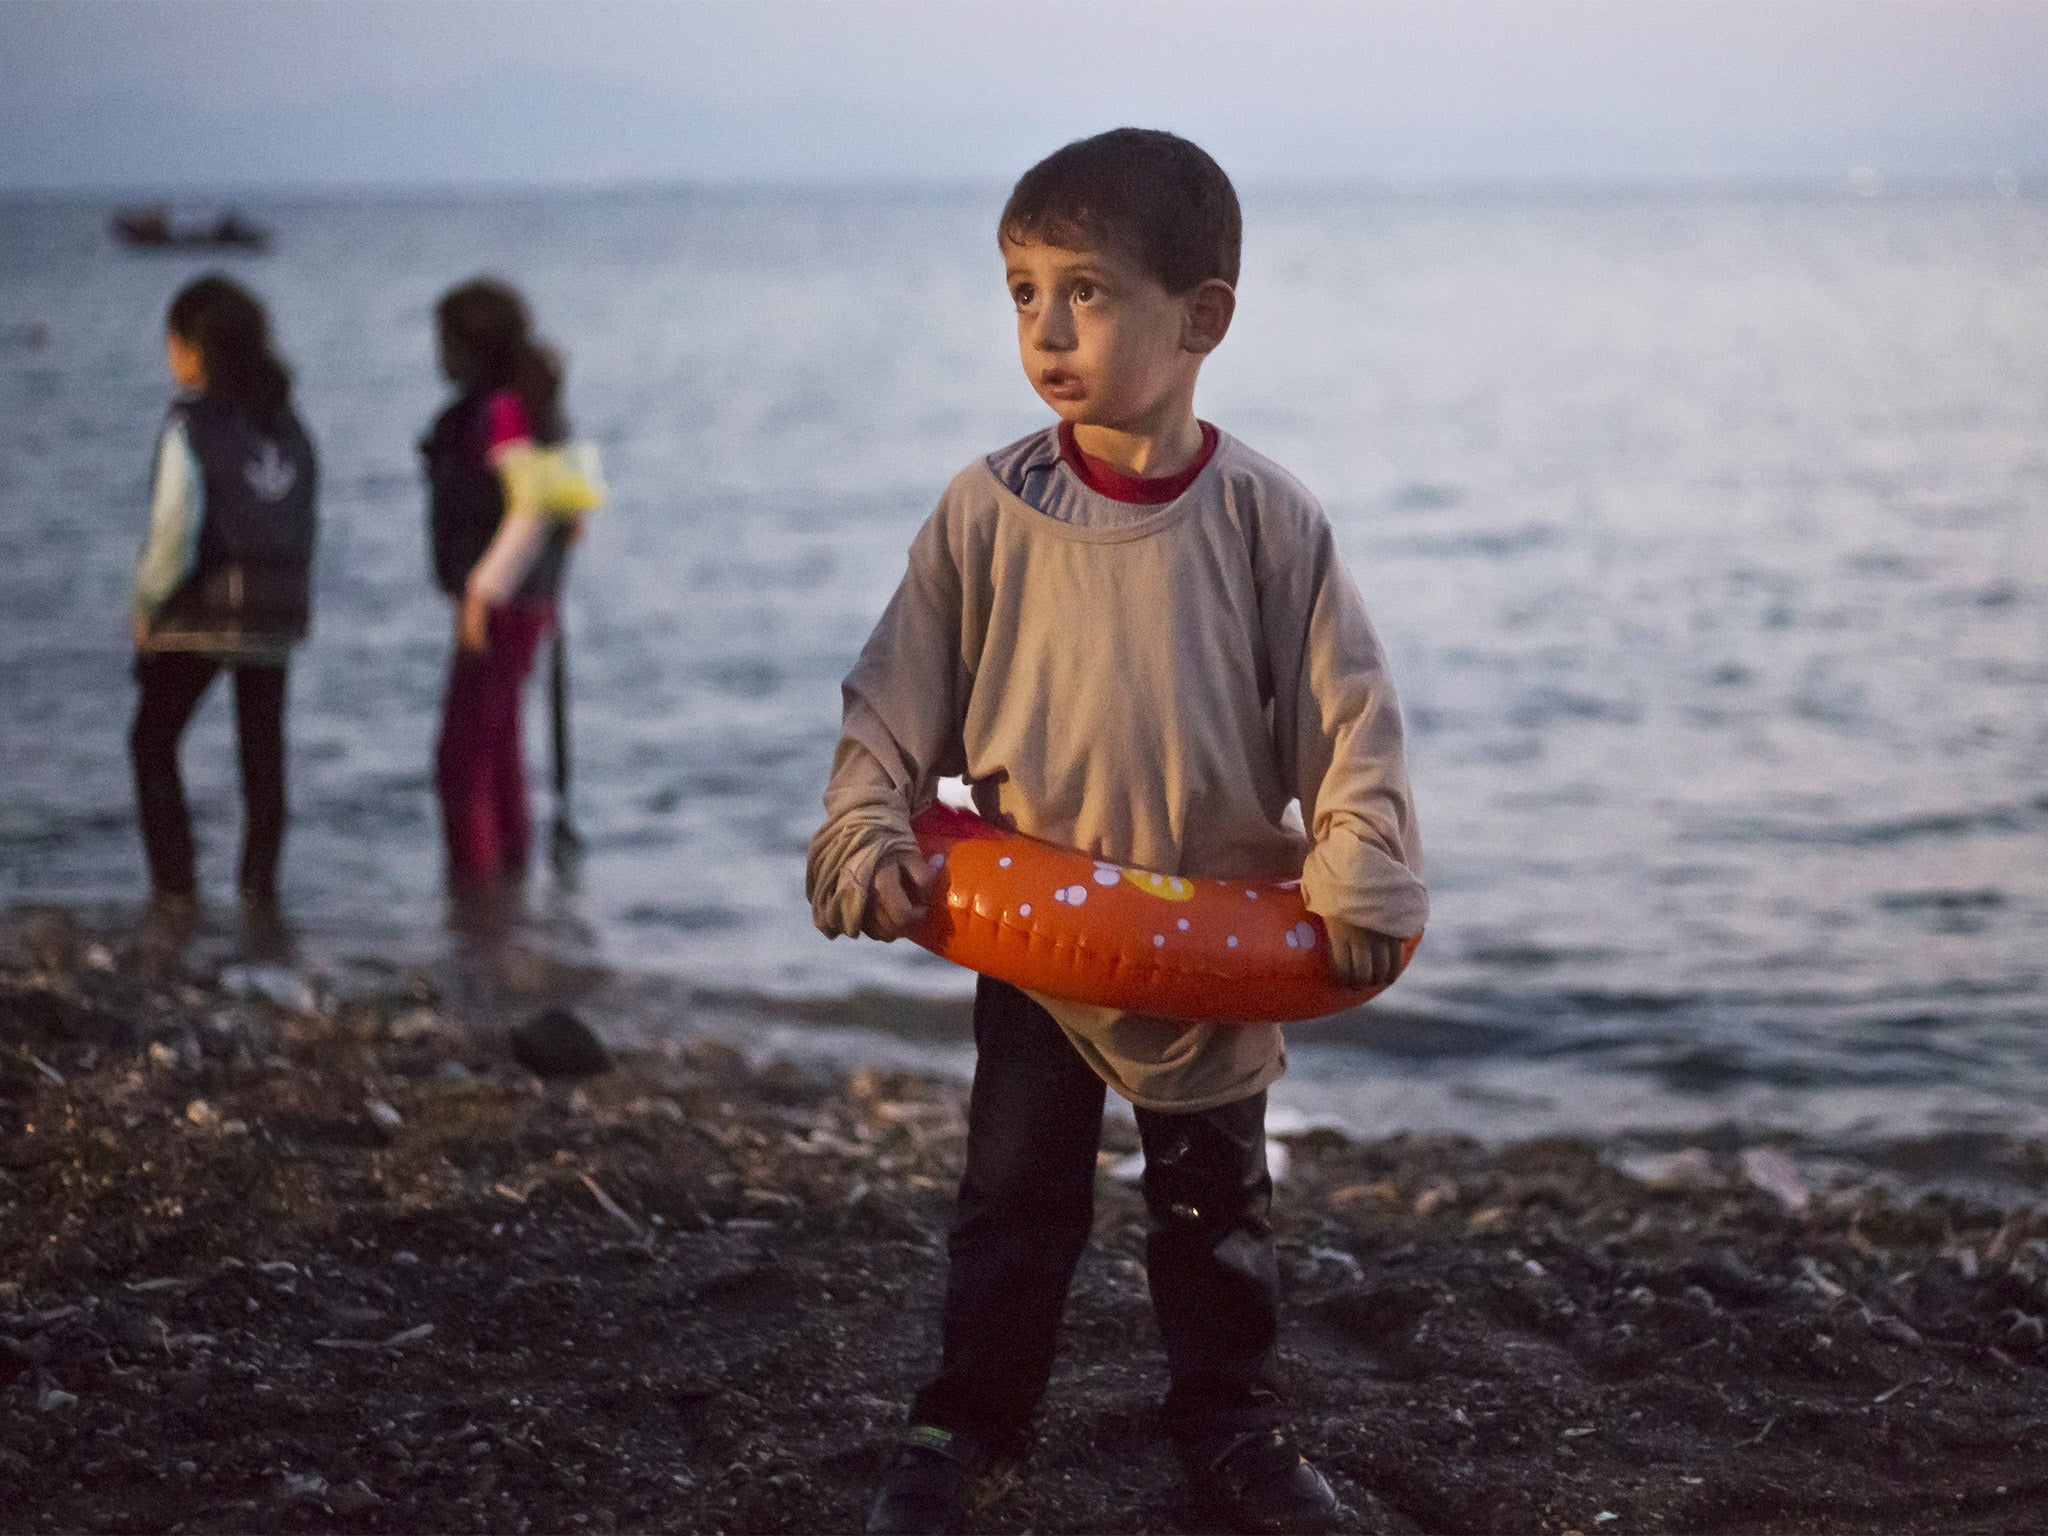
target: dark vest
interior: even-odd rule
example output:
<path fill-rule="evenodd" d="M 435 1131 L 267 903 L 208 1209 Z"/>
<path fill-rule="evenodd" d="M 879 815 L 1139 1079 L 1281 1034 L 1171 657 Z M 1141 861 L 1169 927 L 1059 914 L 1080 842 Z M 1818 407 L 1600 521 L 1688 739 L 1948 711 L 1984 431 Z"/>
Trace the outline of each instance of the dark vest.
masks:
<path fill-rule="evenodd" d="M 312 445 L 296 415 L 286 406 L 273 421 L 259 423 L 245 407 L 224 397 L 206 396 L 173 406 L 172 418 L 182 417 L 186 436 L 202 475 L 203 509 L 193 570 L 165 602 L 152 627 L 159 634 L 190 639 L 216 637 L 224 641 L 301 641 L 310 626 L 312 564 L 317 535 L 317 460 Z"/>
<path fill-rule="evenodd" d="M 440 413 L 419 446 L 424 462 L 429 498 L 429 539 L 436 585 L 450 597 L 462 597 L 469 574 L 486 553 L 505 512 L 502 480 L 487 460 L 489 391 L 464 394 Z M 565 528 L 550 528 L 547 541 L 515 595 L 522 600 L 553 601 L 560 591 L 570 541 Z"/>

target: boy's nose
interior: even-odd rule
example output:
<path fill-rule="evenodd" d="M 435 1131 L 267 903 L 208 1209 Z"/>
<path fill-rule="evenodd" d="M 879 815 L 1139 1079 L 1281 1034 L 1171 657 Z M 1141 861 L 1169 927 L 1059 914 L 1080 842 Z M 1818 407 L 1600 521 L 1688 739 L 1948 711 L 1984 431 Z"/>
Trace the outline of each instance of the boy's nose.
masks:
<path fill-rule="evenodd" d="M 1055 351 L 1071 350 L 1075 344 L 1075 333 L 1071 316 L 1062 304 L 1046 304 L 1038 312 L 1032 335 L 1033 344 L 1042 350 Z"/>

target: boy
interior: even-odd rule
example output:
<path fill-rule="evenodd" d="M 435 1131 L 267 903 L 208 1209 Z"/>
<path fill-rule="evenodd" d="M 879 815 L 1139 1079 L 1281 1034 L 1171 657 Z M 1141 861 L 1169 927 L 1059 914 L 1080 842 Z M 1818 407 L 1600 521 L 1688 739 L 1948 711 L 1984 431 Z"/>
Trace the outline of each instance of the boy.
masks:
<path fill-rule="evenodd" d="M 1166 132 L 1121 129 L 1063 147 L 1020 179 L 998 226 L 1026 374 L 1060 421 L 962 471 L 912 544 L 908 572 L 844 685 L 844 725 L 806 878 L 815 921 L 829 935 L 901 938 L 920 922 L 935 884 L 908 827 L 943 775 L 966 776 L 980 812 L 1026 833 L 1131 867 L 1230 879 L 1300 876 L 1307 905 L 1326 923 L 1339 976 L 1379 984 L 1395 974 L 1400 939 L 1420 932 L 1427 914 L 1397 706 L 1383 658 L 1318 504 L 1286 473 L 1193 415 L 1195 379 L 1233 315 L 1242 222 L 1231 182 L 1203 150 Z M 1171 1374 L 1163 1416 L 1199 1498 L 1239 1529 L 1322 1529 L 1337 1516 L 1336 1498 L 1283 1428 L 1275 1354 L 1278 1290 L 1263 1142 L 1265 1092 L 1286 1064 L 1277 1026 L 1188 1025 L 1038 996 L 985 977 L 978 983 L 967 1159 L 950 1243 L 941 1368 L 912 1405 L 909 1434 L 868 1516 L 871 1533 L 956 1530 L 975 1474 L 1018 1453 L 1049 1375 L 1065 1292 L 1088 1235 L 1105 1084 L 1133 1103 L 1145 1154 L 1149 1284 Z M 1282 820 L 1298 798 L 1313 846 Z"/>

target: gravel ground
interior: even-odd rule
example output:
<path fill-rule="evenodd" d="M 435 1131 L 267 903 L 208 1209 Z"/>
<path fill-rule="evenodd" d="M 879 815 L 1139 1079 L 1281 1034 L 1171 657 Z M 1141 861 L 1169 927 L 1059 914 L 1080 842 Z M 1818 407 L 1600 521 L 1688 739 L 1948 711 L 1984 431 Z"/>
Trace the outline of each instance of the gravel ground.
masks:
<path fill-rule="evenodd" d="M 444 1008 L 425 980 L 330 1007 L 313 995 L 252 996 L 141 947 L 51 917 L 31 926 L 0 972 L 0 1529 L 806 1532 L 856 1529 L 910 1389 L 927 1366 L 965 1105 L 958 1085 L 872 1070 L 825 1076 L 711 1044 L 618 1055 L 611 1071 L 574 1082 L 535 1077 L 497 1035 Z M 1300 1433 L 1363 1532 L 2033 1531 L 2048 1527 L 2048 1219 L 1948 1197 L 1903 1198 L 1849 1179 L 1813 1192 L 1770 1153 L 1677 1156 L 1644 1181 L 1597 1143 L 1557 1140 L 1489 1149 L 1456 1137 L 1349 1141 L 1317 1131 L 1291 1138 L 1276 1213 L 1289 1303 L 1283 1342 Z M 975 1515 L 985 1531 L 1200 1531 L 1152 1415 L 1161 1372 L 1144 1293 L 1142 1203 L 1111 1171 L 1135 1135 L 1110 1122 L 1095 1242 L 1075 1284 L 1061 1361 L 1030 1466 Z M 2037 1144 L 1992 1149 L 2009 1168 L 2048 1169 Z"/>

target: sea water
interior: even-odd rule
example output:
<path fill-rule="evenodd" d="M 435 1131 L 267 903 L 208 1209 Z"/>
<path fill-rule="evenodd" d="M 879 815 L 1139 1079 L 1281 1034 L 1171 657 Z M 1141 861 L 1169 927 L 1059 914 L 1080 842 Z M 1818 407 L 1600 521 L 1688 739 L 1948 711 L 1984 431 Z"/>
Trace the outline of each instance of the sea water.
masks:
<path fill-rule="evenodd" d="M 1236 328 L 1204 372 L 1199 411 L 1300 475 L 1326 506 L 1401 686 L 1435 905 L 1424 950 L 1382 1005 L 1291 1033 L 1290 1110 L 1368 1131 L 1446 1125 L 1493 1134 L 1741 1125 L 1841 1140 L 2048 1126 L 2048 206 L 1993 190 L 1865 199 L 1846 194 L 1396 196 L 1254 192 Z M 525 942 L 573 959 L 673 978 L 682 995 L 801 1000 L 845 1054 L 866 1048 L 846 1018 L 922 1017 L 967 978 L 908 945 L 828 944 L 809 927 L 801 874 L 839 715 L 837 684 L 900 574 L 906 544 L 955 470 L 1047 420 L 1020 374 L 992 231 L 1000 188 L 941 193 L 661 191 L 452 200 L 343 198 L 247 205 L 278 237 L 262 258 L 123 252 L 105 239 L 103 205 L 62 199 L 0 203 L 0 903 L 135 904 L 144 886 L 124 738 L 132 701 L 125 611 L 163 405 L 162 311 L 181 281 L 223 266 L 267 299 L 322 458 L 323 533 L 314 637 L 293 666 L 287 904 L 310 953 L 432 959 L 449 951 L 430 760 L 452 619 L 428 580 L 417 440 L 439 404 L 430 309 L 443 288 L 481 271 L 514 279 L 567 356 L 575 428 L 601 448 L 614 498 L 576 554 L 567 606 L 580 867 L 534 878 Z M 222 689 L 201 713 L 184 752 L 209 890 L 227 896 L 238 827 L 230 712 Z M 545 827 L 545 719 L 536 687 L 527 743 Z"/>

